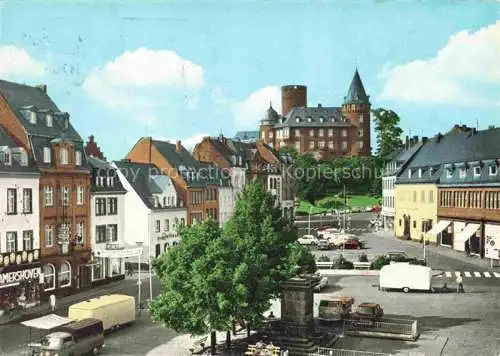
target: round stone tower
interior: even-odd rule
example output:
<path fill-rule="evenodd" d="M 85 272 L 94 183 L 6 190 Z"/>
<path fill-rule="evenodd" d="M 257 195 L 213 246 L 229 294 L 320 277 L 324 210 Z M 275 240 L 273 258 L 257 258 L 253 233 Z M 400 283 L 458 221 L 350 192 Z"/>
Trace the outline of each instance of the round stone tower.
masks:
<path fill-rule="evenodd" d="M 292 108 L 297 107 L 307 107 L 307 86 L 301 85 L 287 85 L 281 87 L 282 95 L 282 116 L 286 116 Z"/>

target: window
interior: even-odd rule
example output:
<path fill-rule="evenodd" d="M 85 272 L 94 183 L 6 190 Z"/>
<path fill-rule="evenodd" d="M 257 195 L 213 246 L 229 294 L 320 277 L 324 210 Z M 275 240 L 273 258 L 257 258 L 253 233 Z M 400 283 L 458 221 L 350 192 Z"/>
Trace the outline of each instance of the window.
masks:
<path fill-rule="evenodd" d="M 77 205 L 84 205 L 84 187 L 82 186 L 77 186 Z"/>
<path fill-rule="evenodd" d="M 452 169 L 447 169 L 446 172 L 446 177 L 448 178 L 452 178 L 453 174 L 453 173 Z"/>
<path fill-rule="evenodd" d="M 104 258 L 96 258 L 96 262 L 93 266 L 93 271 L 92 280 L 99 280 L 104 278 L 103 272 L 104 270 Z"/>
<path fill-rule="evenodd" d="M 53 225 L 45 225 L 45 247 L 51 247 L 53 246 L 54 238 L 54 229 Z"/>
<path fill-rule="evenodd" d="M 364 136 L 364 132 L 363 129 L 359 129 L 358 133 L 358 137 L 363 137 Z"/>
<path fill-rule="evenodd" d="M 53 204 L 53 187 L 51 186 L 45 186 L 44 191 L 44 205 L 47 206 L 52 206 Z"/>
<path fill-rule="evenodd" d="M 334 148 L 334 143 L 332 142 L 328 142 L 328 148 L 331 150 L 335 149 Z"/>
<path fill-rule="evenodd" d="M 6 235 L 6 252 L 16 252 L 17 250 L 17 232 L 7 232 Z"/>
<path fill-rule="evenodd" d="M 3 152 L 3 157 L 2 162 L 6 165 L 11 165 L 11 156 L 9 151 L 3 151 L 2 154 Z"/>
<path fill-rule="evenodd" d="M 323 137 L 324 135 L 324 129 L 319 129 L 318 131 L 319 137 Z"/>
<path fill-rule="evenodd" d="M 490 166 L 489 169 L 489 175 L 492 176 L 497 175 L 497 166 Z"/>
<path fill-rule="evenodd" d="M 309 123 L 312 122 L 312 118 L 310 117 L 308 117 L 307 120 Z"/>
<path fill-rule="evenodd" d="M 425 191 L 422 190 L 421 192 L 421 196 L 420 198 L 422 199 L 420 199 L 423 204 L 425 201 Z"/>
<path fill-rule="evenodd" d="M 156 226 L 155 230 L 156 232 L 160 232 L 161 230 L 161 224 L 160 220 L 156 220 L 155 225 Z"/>
<path fill-rule="evenodd" d="M 50 264 L 48 264 L 43 267 L 44 285 L 44 290 L 46 291 L 55 289 L 55 269 L 54 265 Z"/>
<path fill-rule="evenodd" d="M 108 215 L 116 215 L 117 213 L 117 198 L 108 198 Z"/>
<path fill-rule="evenodd" d="M 44 147 L 43 150 L 43 162 L 46 163 L 51 163 L 51 149 L 48 147 Z"/>
<path fill-rule="evenodd" d="M 343 141 L 341 145 L 341 148 L 343 152 L 346 152 L 348 148 L 348 146 L 347 141 Z"/>
<path fill-rule="evenodd" d="M 301 136 L 300 133 L 300 129 L 295 129 L 294 133 L 295 131 L 295 137 L 300 137 Z"/>
<path fill-rule="evenodd" d="M 434 170 L 431 166 L 431 168 L 429 168 L 429 176 L 432 176 L 434 172 Z"/>
<path fill-rule="evenodd" d="M 421 178 L 422 176 L 422 168 L 419 168 L 418 171 L 418 177 Z"/>
<path fill-rule="evenodd" d="M 71 265 L 66 261 L 61 265 L 60 269 L 59 274 L 58 280 L 59 278 L 59 283 L 60 287 L 67 287 L 71 285 Z"/>
<path fill-rule="evenodd" d="M 416 228 L 417 224 L 416 220 L 414 220 L 413 223 L 413 228 Z"/>
<path fill-rule="evenodd" d="M 416 203 L 417 199 L 417 192 L 415 191 L 413 191 L 413 202 Z"/>
<path fill-rule="evenodd" d="M 17 190 L 15 189 L 7 189 L 7 214 L 17 214 Z"/>
<path fill-rule="evenodd" d="M 296 121 L 298 124 L 301 120 L 300 117 L 296 117 Z"/>
<path fill-rule="evenodd" d="M 164 231 L 169 231 L 169 221 L 170 220 L 166 219 L 164 221 Z"/>
<path fill-rule="evenodd" d="M 118 240 L 117 231 L 117 225 L 115 224 L 110 224 L 112 225 L 107 225 L 107 241 L 110 242 L 115 242 Z"/>
<path fill-rule="evenodd" d="M 474 176 L 477 177 L 481 175 L 481 167 L 477 166 L 475 167 L 474 168 Z"/>
<path fill-rule="evenodd" d="M 412 171 L 410 168 L 408 171 L 408 178 L 411 179 L 412 177 Z"/>
<path fill-rule="evenodd" d="M 95 215 L 98 216 L 106 215 L 106 198 L 96 198 L 95 203 Z"/>
<path fill-rule="evenodd" d="M 314 129 L 310 129 L 309 134 L 310 137 L 314 137 Z"/>
<path fill-rule="evenodd" d="M 80 151 L 76 151 L 75 154 L 75 162 L 76 166 L 81 166 L 82 164 L 82 152 Z"/>
<path fill-rule="evenodd" d="M 31 230 L 25 230 L 27 231 L 23 231 L 23 251 L 32 250 L 33 248 L 33 231 Z"/>
<path fill-rule="evenodd" d="M 358 143 L 358 147 L 361 151 L 362 150 L 364 146 L 364 142 L 363 141 L 359 141 Z"/>
<path fill-rule="evenodd" d="M 35 111 L 30 111 L 30 123 L 35 124 L 37 123 L 37 115 Z"/>
<path fill-rule="evenodd" d="M 299 151 L 300 153 L 301 145 L 300 141 L 296 141 L 294 145 L 295 145 L 295 149 L 298 153 Z"/>
<path fill-rule="evenodd" d="M 364 121 L 364 119 L 363 115 L 360 115 L 359 119 L 359 123 L 363 123 Z"/>
<path fill-rule="evenodd" d="M 273 131 L 269 131 L 268 136 L 271 140 L 273 137 Z"/>
<path fill-rule="evenodd" d="M 106 242 L 106 226 L 104 225 L 100 225 L 96 226 L 96 233 L 95 240 L 96 238 L 96 243 L 102 243 Z"/>
<path fill-rule="evenodd" d="M 63 206 L 68 206 L 70 201 L 70 191 L 68 186 L 62 186 L 61 189 L 61 202 Z"/>
<path fill-rule="evenodd" d="M 180 225 L 183 226 L 185 225 L 185 220 L 186 219 L 182 218 L 180 220 Z"/>
<path fill-rule="evenodd" d="M 428 194 L 429 198 L 428 197 L 429 203 L 434 203 L 434 197 L 433 192 L 431 189 Z"/>
<path fill-rule="evenodd" d="M 315 148 L 315 144 L 314 141 L 310 141 L 309 143 L 309 147 L 310 149 L 314 149 Z"/>
<path fill-rule="evenodd" d="M 459 177 L 461 178 L 465 178 L 466 176 L 466 169 L 464 168 L 460 168 L 459 171 Z"/>
<path fill-rule="evenodd" d="M 52 127 L 53 125 L 53 118 L 51 114 L 47 114 L 46 117 L 46 126 L 48 127 Z"/>
<path fill-rule="evenodd" d="M 60 148 L 60 164 L 63 165 L 67 165 L 68 163 L 68 150 L 65 148 Z"/>
<path fill-rule="evenodd" d="M 325 142 L 323 141 L 319 141 L 319 143 L 318 144 L 320 149 L 324 149 L 325 147 Z"/>
<path fill-rule="evenodd" d="M 328 137 L 333 137 L 333 129 L 328 129 Z"/>
<path fill-rule="evenodd" d="M 347 130 L 346 129 L 342 129 L 342 137 L 347 137 Z"/>
<path fill-rule="evenodd" d="M 319 120 L 322 124 L 324 122 L 324 118 L 322 117 L 320 117 Z"/>
<path fill-rule="evenodd" d="M 78 243 L 83 244 L 85 237 L 85 235 L 84 222 L 78 222 L 76 226 L 76 236 Z"/>

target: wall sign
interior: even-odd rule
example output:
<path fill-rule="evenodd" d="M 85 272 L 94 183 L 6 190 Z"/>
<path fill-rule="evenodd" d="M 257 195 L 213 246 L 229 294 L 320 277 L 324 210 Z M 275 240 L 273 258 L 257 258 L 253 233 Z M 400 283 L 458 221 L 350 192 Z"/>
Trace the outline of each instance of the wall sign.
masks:
<path fill-rule="evenodd" d="M 36 267 L 38 268 L 27 269 L 13 272 L 9 272 L 0 274 L 0 285 L 5 284 L 17 283 L 20 282 L 33 279 L 38 279 L 41 274 L 41 267 Z"/>

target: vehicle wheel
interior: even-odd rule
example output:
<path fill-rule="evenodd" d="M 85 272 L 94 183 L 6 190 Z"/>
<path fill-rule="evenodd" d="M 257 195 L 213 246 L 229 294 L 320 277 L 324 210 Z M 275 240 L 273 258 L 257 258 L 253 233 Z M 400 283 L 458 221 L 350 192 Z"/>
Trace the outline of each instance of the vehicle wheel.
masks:
<path fill-rule="evenodd" d="M 404 287 L 403 290 L 404 293 L 407 293 L 411 290 L 407 287 Z"/>
<path fill-rule="evenodd" d="M 92 351 L 92 355 L 99 355 L 100 351 L 100 348 L 98 347 L 94 347 Z"/>

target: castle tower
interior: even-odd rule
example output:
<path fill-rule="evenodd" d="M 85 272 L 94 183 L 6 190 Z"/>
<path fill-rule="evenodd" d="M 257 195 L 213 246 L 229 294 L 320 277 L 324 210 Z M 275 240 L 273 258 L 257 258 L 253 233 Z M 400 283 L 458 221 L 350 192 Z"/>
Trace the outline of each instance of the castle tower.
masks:
<path fill-rule="evenodd" d="M 301 85 L 288 85 L 281 87 L 282 97 L 282 116 L 286 116 L 292 108 L 297 107 L 307 107 L 307 86 Z"/>
<path fill-rule="evenodd" d="M 342 113 L 347 118 L 357 127 L 357 132 L 354 133 L 357 137 L 356 147 L 350 151 L 358 152 L 359 155 L 371 155 L 371 127 L 370 110 L 371 106 L 368 95 L 366 93 L 357 69 L 356 69 L 346 97 L 344 97 L 344 102 L 342 106 Z"/>
<path fill-rule="evenodd" d="M 264 141 L 264 142 L 272 147 L 275 147 L 275 138 L 274 125 L 279 123 L 280 118 L 278 113 L 274 109 L 271 102 L 270 105 L 265 115 L 262 119 L 259 131 L 260 139 Z"/>

